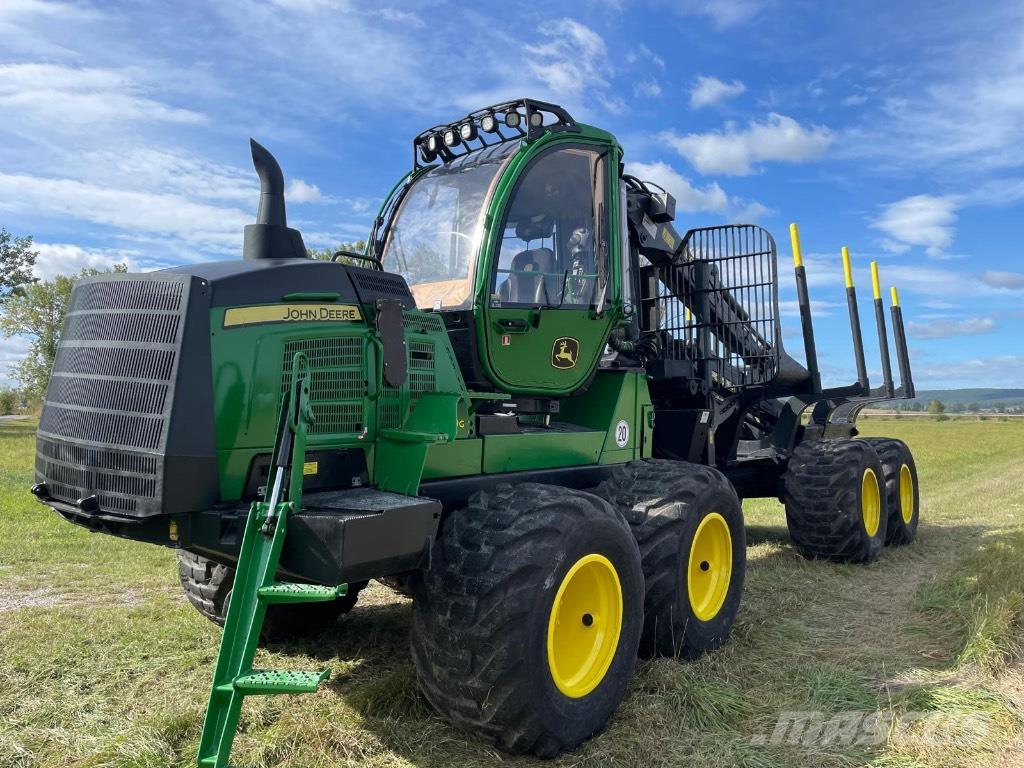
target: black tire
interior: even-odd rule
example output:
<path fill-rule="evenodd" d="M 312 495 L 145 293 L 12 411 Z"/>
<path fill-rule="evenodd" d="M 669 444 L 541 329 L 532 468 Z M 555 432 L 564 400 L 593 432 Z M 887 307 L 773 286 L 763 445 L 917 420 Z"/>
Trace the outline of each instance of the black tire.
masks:
<path fill-rule="evenodd" d="M 269 643 L 315 635 L 332 627 L 341 615 L 351 610 L 357 602 L 359 592 L 367 583 L 350 584 L 346 596 L 329 602 L 297 605 L 273 605 L 268 607 L 261 633 L 261 641 Z M 182 550 L 177 551 L 179 577 L 187 599 L 199 613 L 220 626 L 224 624 L 231 595 L 235 569 L 215 562 L 203 556 Z"/>
<path fill-rule="evenodd" d="M 786 515 L 790 535 L 799 552 L 808 559 L 826 559 L 838 562 L 870 562 L 878 557 L 884 545 L 888 513 L 883 485 L 884 474 L 882 464 L 872 445 L 864 440 L 844 439 L 823 439 L 800 444 L 794 450 L 783 478 Z M 877 515 L 866 515 L 863 494 L 868 470 L 874 475 Z M 868 519 L 877 519 L 874 532 L 868 530 Z M 869 496 L 867 507 L 872 507 Z"/>
<path fill-rule="evenodd" d="M 899 546 L 909 544 L 914 540 L 919 522 L 920 512 L 919 486 L 916 465 L 909 447 L 901 440 L 893 438 L 861 438 L 866 442 L 871 443 L 882 462 L 885 484 L 885 492 L 888 509 L 888 519 L 885 545 Z M 906 484 L 907 499 L 901 499 L 901 483 Z M 904 500 L 909 502 L 910 514 L 905 518 Z"/>
<path fill-rule="evenodd" d="M 663 460 L 633 461 L 616 468 L 610 478 L 602 483 L 595 492 L 612 503 L 629 522 L 640 549 L 645 580 L 645 617 L 639 655 L 647 657 L 658 655 L 695 658 L 722 645 L 728 637 L 739 609 L 744 585 L 746 548 L 745 530 L 740 502 L 730 481 L 716 469 L 691 463 Z M 728 587 L 721 605 L 713 615 L 703 618 L 697 615 L 688 590 L 689 563 L 696 533 L 704 518 L 716 512 L 724 518 L 728 527 L 731 549 Z"/>
<path fill-rule="evenodd" d="M 590 493 L 553 486 L 526 483 L 516 486 L 502 485 L 492 493 L 477 493 L 466 508 L 449 513 L 444 517 L 429 569 L 415 587 L 411 647 L 420 688 L 430 703 L 452 723 L 514 753 L 530 753 L 547 759 L 576 746 L 602 729 L 624 696 L 634 668 L 643 619 L 643 578 L 637 546 L 622 517 L 605 501 Z M 561 691 L 548 660 L 549 624 L 554 628 L 553 609 L 569 576 L 593 557 L 605 560 L 618 580 L 621 597 L 620 634 L 601 653 L 608 668 L 585 678 L 594 686 L 572 697 Z M 580 625 L 590 627 L 595 617 L 583 611 Z"/>

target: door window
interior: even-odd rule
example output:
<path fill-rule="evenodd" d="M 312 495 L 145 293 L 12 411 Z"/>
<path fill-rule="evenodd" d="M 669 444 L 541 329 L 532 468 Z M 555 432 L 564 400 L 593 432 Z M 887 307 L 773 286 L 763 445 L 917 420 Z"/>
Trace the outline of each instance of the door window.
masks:
<path fill-rule="evenodd" d="M 563 148 L 541 155 L 526 171 L 513 193 L 502 228 L 502 237 L 492 285 L 492 307 L 587 308 L 600 309 L 607 295 L 607 253 L 604 198 L 605 168 L 604 154 L 583 148 Z"/>

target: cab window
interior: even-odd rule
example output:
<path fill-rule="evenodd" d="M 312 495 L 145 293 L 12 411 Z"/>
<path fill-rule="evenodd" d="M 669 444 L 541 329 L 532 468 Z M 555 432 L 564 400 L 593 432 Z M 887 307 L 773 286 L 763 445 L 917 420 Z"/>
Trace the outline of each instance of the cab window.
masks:
<path fill-rule="evenodd" d="M 605 180 L 605 154 L 588 149 L 574 147 L 554 150 L 539 157 L 529 166 L 513 193 L 502 228 L 502 237 L 492 283 L 491 304 L 499 307 L 600 308 L 607 295 L 607 256 L 604 194 Z"/>

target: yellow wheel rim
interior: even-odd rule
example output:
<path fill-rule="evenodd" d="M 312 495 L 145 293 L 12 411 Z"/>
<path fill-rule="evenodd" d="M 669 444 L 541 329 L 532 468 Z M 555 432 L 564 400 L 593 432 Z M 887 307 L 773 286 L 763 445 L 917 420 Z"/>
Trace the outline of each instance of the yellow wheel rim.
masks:
<path fill-rule="evenodd" d="M 899 488 L 900 510 L 902 518 L 905 523 L 909 524 L 913 516 L 914 498 L 914 487 L 913 478 L 908 464 L 903 464 L 900 469 L 899 478 Z"/>
<path fill-rule="evenodd" d="M 868 468 L 864 473 L 862 480 L 861 501 L 863 524 L 869 536 L 873 537 L 877 534 L 880 524 L 881 511 L 880 492 L 877 476 L 872 469 Z"/>
<path fill-rule="evenodd" d="M 702 621 L 708 621 L 717 615 L 726 599 L 731 579 L 732 565 L 732 542 L 728 524 L 721 514 L 714 512 L 704 517 L 699 524 L 691 544 L 687 569 L 687 588 L 690 605 L 695 617 Z"/>
<path fill-rule="evenodd" d="M 598 686 L 607 672 L 615 655 L 622 625 L 623 605 L 621 586 L 615 567 L 604 555 L 590 554 L 579 559 L 564 577 L 555 597 L 550 614 L 547 635 L 547 651 L 550 673 L 558 689 L 569 698 L 582 698 Z"/>

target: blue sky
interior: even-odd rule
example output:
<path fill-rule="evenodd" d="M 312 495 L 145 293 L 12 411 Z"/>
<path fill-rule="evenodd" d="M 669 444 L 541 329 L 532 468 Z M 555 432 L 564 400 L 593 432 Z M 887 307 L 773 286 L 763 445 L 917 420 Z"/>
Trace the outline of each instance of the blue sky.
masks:
<path fill-rule="evenodd" d="M 2 0 L 0 15 L 0 224 L 39 243 L 41 276 L 122 262 L 138 269 L 239 256 L 242 226 L 253 219 L 257 198 L 246 138 L 253 135 L 277 155 L 289 180 L 289 220 L 317 248 L 364 236 L 383 195 L 411 163 L 410 139 L 422 129 L 502 99 L 526 95 L 562 103 L 578 118 L 616 133 L 633 171 L 663 184 L 677 196 L 679 229 L 738 220 L 756 221 L 775 233 L 780 249 L 784 330 L 794 352 L 799 348 L 786 227 L 795 219 L 801 226 L 813 297 L 823 378 L 833 385 L 854 379 L 838 249 L 847 244 L 854 254 L 864 313 L 870 311 L 867 263 L 877 258 L 885 285 L 898 284 L 910 325 L 911 351 L 919 387 L 1024 386 L 1024 267 L 1020 255 L 1024 205 L 1024 5 L 1018 2 L 785 2 L 781 0 L 603 0 L 530 4 L 321 0 L 223 0 L 208 2 Z M 0 341 L 0 377 L 26 346 L 16 339 Z"/>

